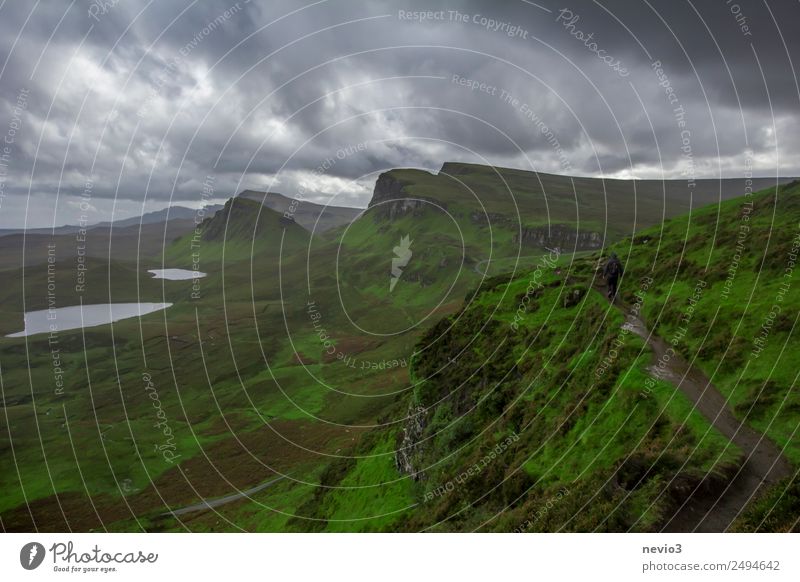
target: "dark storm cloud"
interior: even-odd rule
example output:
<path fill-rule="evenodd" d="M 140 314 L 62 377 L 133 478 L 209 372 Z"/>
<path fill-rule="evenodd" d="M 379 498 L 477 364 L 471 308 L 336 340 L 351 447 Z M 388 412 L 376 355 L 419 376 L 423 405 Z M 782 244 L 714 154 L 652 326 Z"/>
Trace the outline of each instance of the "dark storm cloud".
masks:
<path fill-rule="evenodd" d="M 38 213 L 57 223 L 70 221 L 66 204 L 93 181 L 93 197 L 198 203 L 204 177 L 213 174 L 219 199 L 245 188 L 270 188 L 292 195 L 301 187 L 318 199 L 365 206 L 376 172 L 401 165 L 437 169 L 443 161 L 460 160 L 575 174 L 632 177 L 739 176 L 751 159 L 757 175 L 799 175 L 796 63 L 800 62 L 800 51 L 791 27 L 800 13 L 796 2 L 716 1 L 493 2 L 489 1 L 276 2 L 215 0 L 210 2 L 152 2 L 97 0 L 66 4 L 50 0 L 35 5 L 5 4 L 0 13 L 0 134 L 6 134 L 22 90 L 30 91 L 7 162 L 2 193 L 7 196 L 34 194 Z M 0 205 L 2 226 L 21 221 L 16 203 Z M 432 17 L 420 22 L 419 11 L 430 11 Z M 687 129 L 691 160 L 686 154 Z"/>

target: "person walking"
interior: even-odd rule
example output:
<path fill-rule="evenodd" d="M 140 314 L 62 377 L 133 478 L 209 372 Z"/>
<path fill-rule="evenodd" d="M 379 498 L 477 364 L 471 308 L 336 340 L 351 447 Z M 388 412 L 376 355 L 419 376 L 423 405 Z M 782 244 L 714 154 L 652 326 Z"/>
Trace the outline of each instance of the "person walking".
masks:
<path fill-rule="evenodd" d="M 624 271 L 623 265 L 617 256 L 613 251 L 603 270 L 603 275 L 607 284 L 607 297 L 613 302 L 617 293 L 619 281 Z"/>

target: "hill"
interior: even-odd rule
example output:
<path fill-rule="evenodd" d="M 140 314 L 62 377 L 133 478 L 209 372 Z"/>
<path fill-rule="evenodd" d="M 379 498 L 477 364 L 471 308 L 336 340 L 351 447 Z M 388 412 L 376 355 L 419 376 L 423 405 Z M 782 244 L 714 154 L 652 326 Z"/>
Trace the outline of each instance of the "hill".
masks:
<path fill-rule="evenodd" d="M 165 262 L 172 266 L 184 266 L 192 264 L 222 261 L 231 262 L 242 260 L 255 260 L 261 263 L 280 257 L 282 244 L 284 254 L 290 254 L 307 246 L 310 236 L 308 232 L 291 219 L 248 198 L 236 197 L 227 201 L 222 209 L 206 219 L 191 232 L 176 240 L 164 250 Z"/>
<path fill-rule="evenodd" d="M 599 248 L 613 240 L 697 208 L 741 195 L 748 186 L 746 179 L 697 180 L 691 188 L 686 180 L 626 180 L 573 177 L 462 163 L 445 163 L 437 174 L 415 169 L 390 170 L 380 176 L 369 208 L 381 207 L 386 214 L 397 213 L 400 208 L 421 208 L 425 201 L 434 201 L 454 215 L 464 212 L 471 222 L 511 233 L 512 240 L 524 247 L 540 247 L 545 244 L 571 250 L 582 250 Z M 750 185 L 756 190 L 791 180 L 783 179 L 755 178 Z"/>
<path fill-rule="evenodd" d="M 235 528 L 258 531 L 361 530 L 650 530 L 685 527 L 691 520 L 680 508 L 698 486 L 713 495 L 742 475 L 748 444 L 718 428 L 669 377 L 652 378 L 655 347 L 633 333 L 623 333 L 624 305 L 634 305 L 638 279 L 651 271 L 653 281 L 640 311 L 644 326 L 670 340 L 676 290 L 694 292 L 698 269 L 727 270 L 735 258 L 739 267 L 730 283 L 709 276 L 700 318 L 708 328 L 692 327 L 693 343 L 707 331 L 712 346 L 681 343 L 682 356 L 732 399 L 731 417 L 782 447 L 788 460 L 796 464 L 790 414 L 780 407 L 793 403 L 784 372 L 761 392 L 756 381 L 766 378 L 781 341 L 792 335 L 778 313 L 761 356 L 746 368 L 764 376 L 721 377 L 715 363 L 745 352 L 749 340 L 736 339 L 725 351 L 724 335 L 740 336 L 738 329 L 717 327 L 713 315 L 723 289 L 737 300 L 723 306 L 727 318 L 744 315 L 742 329 L 750 333 L 765 323 L 747 305 L 767 306 L 779 273 L 774 251 L 791 253 L 794 185 L 755 196 L 747 243 L 760 254 L 736 259 L 742 200 L 732 200 L 661 224 L 651 203 L 652 227 L 633 236 L 608 229 L 600 244 L 613 246 L 628 265 L 621 305 L 612 308 L 594 288 L 599 249 L 574 244 L 555 251 L 552 239 L 518 239 L 499 193 L 506 187 L 491 169 L 467 167 L 462 178 L 479 196 L 426 182 L 451 178 L 401 169 L 380 178 L 371 207 L 357 219 L 316 236 L 257 201 L 238 197 L 150 262 L 90 263 L 92 301 L 170 301 L 174 306 L 161 313 L 59 337 L 64 390 L 54 393 L 52 352 L 46 338 L 1 339 L 7 433 L 13 438 L 15 458 L 4 465 L 0 511 L 7 530 L 83 530 L 215 531 Z M 748 530 L 790 527 L 772 508 L 789 508 L 797 497 L 774 484 L 735 526 Z M 570 184 L 570 191 L 548 188 L 547 207 L 569 227 L 562 232 L 581 232 L 568 213 L 596 208 L 597 193 L 576 198 L 569 178 L 553 177 L 552 182 Z M 529 174 L 498 170 L 523 206 L 523 225 L 543 227 Z M 199 282 L 152 280 L 145 271 L 162 265 L 208 272 Z M 166 511 L 196 507 L 202 498 L 226 500 L 234 487 L 251 495 L 173 518 Z M 154 423 L 149 384 L 154 386 L 173 436 L 169 444 Z M 46 264 L 38 264 L 31 292 L 42 303 Z M 611 208 L 630 186 L 611 184 L 606 197 Z M 19 286 L 11 285 L 0 301 L 2 308 L 19 299 Z M 773 270 L 753 284 L 758 257 Z M 477 199 L 484 203 L 490 223 L 473 217 Z M 166 445 L 176 457 L 166 460 L 157 447 Z M 621 226 L 626 222 L 612 212 L 608 221 Z M 659 320 L 658 301 L 671 316 Z"/>
<path fill-rule="evenodd" d="M 377 432 L 359 451 L 359 462 L 333 461 L 326 486 L 304 509 L 323 520 L 333 506 L 360 506 L 363 514 L 388 517 L 349 524 L 353 529 L 551 531 L 742 530 L 786 531 L 796 527 L 798 488 L 792 479 L 800 459 L 797 431 L 796 357 L 791 347 L 800 299 L 792 287 L 799 242 L 800 181 L 698 210 L 621 241 L 613 247 L 627 265 L 620 304 L 612 307 L 597 288 L 599 254 L 577 259 L 543 261 L 538 268 L 518 276 L 506 275 L 489 279 L 473 299 L 469 293 L 462 309 L 433 326 L 416 346 L 411 373 L 413 391 L 405 397 L 407 419 L 401 428 Z M 635 333 L 627 315 L 632 311 L 673 350 L 659 352 Z M 721 407 L 712 415 L 692 384 L 699 376 L 703 394 L 719 391 Z M 380 475 L 382 496 L 369 498 L 349 487 L 371 483 L 367 475 Z M 740 447 L 737 433 L 750 432 L 761 445 L 753 449 Z M 394 450 L 395 477 L 379 451 Z M 678 360 L 686 366 L 683 375 L 670 373 Z M 737 429 L 729 430 L 719 418 L 727 416 Z M 757 455 L 773 455 L 766 465 Z M 762 476 L 752 467 L 765 466 Z M 330 521 L 329 530 L 343 527 Z"/>

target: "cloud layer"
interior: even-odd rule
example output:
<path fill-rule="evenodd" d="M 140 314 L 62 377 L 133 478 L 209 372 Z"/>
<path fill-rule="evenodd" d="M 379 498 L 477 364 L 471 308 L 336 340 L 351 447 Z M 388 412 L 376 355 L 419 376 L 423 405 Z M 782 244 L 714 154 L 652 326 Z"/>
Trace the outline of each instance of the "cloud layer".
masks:
<path fill-rule="evenodd" d="M 199 204 L 205 177 L 214 176 L 218 200 L 246 188 L 275 190 L 292 197 L 300 190 L 315 201 L 366 207 L 377 172 L 399 165 L 436 169 L 445 161 L 457 160 L 580 175 L 653 178 L 737 177 L 750 170 L 761 176 L 800 175 L 800 92 L 794 63 L 800 63 L 800 50 L 791 26 L 800 17 L 800 4 L 748 1 L 707 3 L 646 0 L 635 7 L 624 1 L 538 2 L 376 2 L 318 1 L 306 5 L 285 1 L 138 2 L 133 0 L 78 0 L 70 5 L 54 0 L 31 4 L 4 4 L 0 13 L 0 154 L 4 155 L 0 171 L 0 227 L 39 226 L 76 221 L 75 201 L 90 185 L 98 220 L 126 216 L 172 203 Z"/>

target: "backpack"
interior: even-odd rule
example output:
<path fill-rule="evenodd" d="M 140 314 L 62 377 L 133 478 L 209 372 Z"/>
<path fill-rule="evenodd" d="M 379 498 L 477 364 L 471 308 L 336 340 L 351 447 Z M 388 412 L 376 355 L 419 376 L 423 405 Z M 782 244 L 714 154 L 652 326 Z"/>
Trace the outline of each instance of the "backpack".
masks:
<path fill-rule="evenodd" d="M 606 275 L 609 277 L 619 277 L 621 269 L 621 263 L 617 260 L 610 260 L 606 267 Z"/>

